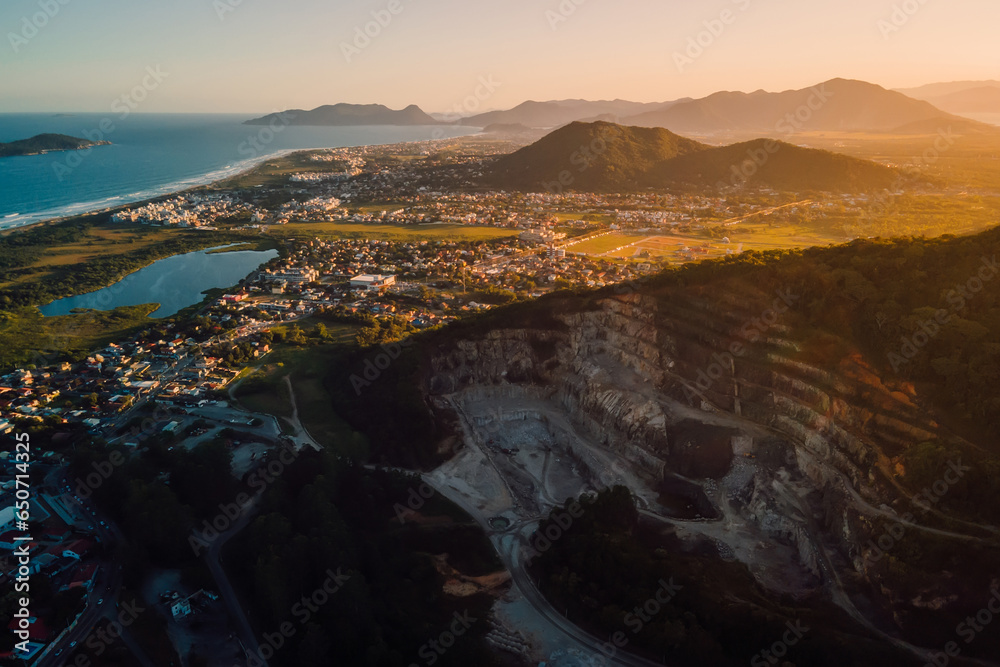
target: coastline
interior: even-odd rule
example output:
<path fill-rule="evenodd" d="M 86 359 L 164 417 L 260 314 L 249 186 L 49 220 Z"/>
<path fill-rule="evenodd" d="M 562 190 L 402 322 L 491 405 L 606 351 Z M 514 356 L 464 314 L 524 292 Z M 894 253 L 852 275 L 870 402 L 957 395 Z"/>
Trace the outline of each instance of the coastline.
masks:
<path fill-rule="evenodd" d="M 0 219 L 0 236 L 37 226 L 60 223 L 73 219 L 113 213 L 128 207 L 145 205 L 163 198 L 176 196 L 193 192 L 201 188 L 213 185 L 227 179 L 247 174 L 268 161 L 295 153 L 327 149 L 321 148 L 308 148 L 306 149 L 282 149 L 270 154 L 242 162 L 232 167 L 216 170 L 202 175 L 171 183 L 162 187 L 101 200 L 73 204 L 54 210 L 28 214 L 12 214 Z M 41 219 L 33 219 L 20 223 L 16 220 L 27 216 L 33 217 L 46 216 Z M 116 199 L 116 204 L 102 207 L 102 203 Z M 5 220 L 14 220 L 13 224 L 5 224 Z"/>
<path fill-rule="evenodd" d="M 157 188 L 95 201 L 75 203 L 58 209 L 28 214 L 15 213 L 0 218 L 0 236 L 42 225 L 56 224 L 75 219 L 113 213 L 126 208 L 141 206 L 167 198 L 194 192 L 202 188 L 213 186 L 226 180 L 246 175 L 268 161 L 299 153 L 338 149 L 406 145 L 458 139 L 463 137 L 481 135 L 482 131 L 438 139 L 427 139 L 385 143 L 366 144 L 352 147 L 317 147 L 280 149 L 266 155 L 249 159 L 226 168 L 215 170 L 199 176 L 192 177 Z M 109 201 L 116 201 L 114 205 L 104 205 Z"/>

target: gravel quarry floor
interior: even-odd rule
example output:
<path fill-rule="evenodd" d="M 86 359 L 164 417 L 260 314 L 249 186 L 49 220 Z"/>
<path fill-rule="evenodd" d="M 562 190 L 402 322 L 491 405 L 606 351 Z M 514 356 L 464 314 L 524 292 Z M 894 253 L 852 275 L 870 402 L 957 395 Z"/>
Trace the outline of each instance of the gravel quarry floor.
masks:
<path fill-rule="evenodd" d="M 465 446 L 455 457 L 426 476 L 427 480 L 474 513 L 482 524 L 500 515 L 510 522 L 509 528 L 490 531 L 495 541 L 517 534 L 530 534 L 535 523 L 568 499 L 617 484 L 628 486 L 637 498 L 643 516 L 673 528 L 677 536 L 693 544 L 712 543 L 721 557 L 742 561 L 761 584 L 779 594 L 804 595 L 815 591 L 821 581 L 801 563 L 797 548 L 774 540 L 763 532 L 758 524 L 747 519 L 730 499 L 752 482 L 759 469 L 755 460 L 737 455 L 728 474 L 719 480 L 688 480 L 702 489 L 720 516 L 716 519 L 677 519 L 659 502 L 657 480 L 631 462 L 602 445 L 571 420 L 565 408 L 548 400 L 529 396 L 505 396 L 473 389 L 446 399 L 459 415 Z M 540 616 L 516 589 L 495 604 L 494 619 L 507 631 L 523 635 L 533 655 L 557 667 L 592 664 L 593 655 Z M 669 414 L 686 419 L 700 417 L 714 426 L 735 426 L 722 415 L 700 412 L 680 405 Z"/>

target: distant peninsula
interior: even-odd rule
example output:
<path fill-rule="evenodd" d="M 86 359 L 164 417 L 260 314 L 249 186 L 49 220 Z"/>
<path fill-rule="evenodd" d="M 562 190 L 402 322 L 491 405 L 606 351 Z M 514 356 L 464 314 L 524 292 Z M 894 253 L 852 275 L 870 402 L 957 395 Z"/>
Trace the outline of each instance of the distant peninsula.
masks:
<path fill-rule="evenodd" d="M 404 126 L 442 124 L 415 105 L 411 105 L 401 110 L 393 110 L 383 105 L 375 104 L 362 105 L 341 103 L 333 105 L 324 105 L 312 110 L 295 109 L 271 114 L 258 118 L 246 121 L 246 125 L 264 125 L 333 126 L 396 125 Z"/>
<path fill-rule="evenodd" d="M 4 157 L 38 155 L 50 152 L 63 151 L 82 150 L 101 145 L 111 145 L 110 141 L 101 141 L 95 142 L 66 135 L 58 134 L 40 134 L 28 139 L 5 143 L 0 143 L 0 157 Z"/>

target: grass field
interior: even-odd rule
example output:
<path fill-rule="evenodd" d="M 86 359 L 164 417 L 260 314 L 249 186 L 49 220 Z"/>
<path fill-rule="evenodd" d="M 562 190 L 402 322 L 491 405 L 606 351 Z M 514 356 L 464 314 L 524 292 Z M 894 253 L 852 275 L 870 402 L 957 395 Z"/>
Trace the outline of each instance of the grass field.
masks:
<path fill-rule="evenodd" d="M 364 440 L 333 412 L 333 400 L 323 383 L 344 346 L 354 344 L 357 326 L 326 324 L 332 339 L 328 343 L 299 346 L 280 344 L 263 361 L 236 392 L 239 401 L 246 409 L 282 417 L 291 417 L 292 405 L 284 378 L 290 377 L 295 394 L 300 420 L 312 437 L 325 446 L 335 448 L 341 453 L 354 455 L 366 451 Z M 300 323 L 307 336 L 314 330 L 313 322 Z"/>
<path fill-rule="evenodd" d="M 627 244 L 642 240 L 647 237 L 644 235 L 629 235 L 614 233 L 569 246 L 566 252 L 582 253 L 593 255 L 603 254 L 609 252 Z"/>
<path fill-rule="evenodd" d="M 78 359 L 86 357 L 91 351 L 123 338 L 149 325 L 151 321 L 148 315 L 156 309 L 157 305 L 144 305 L 119 308 L 108 312 L 92 311 L 64 316 L 44 317 L 35 307 L 0 312 L 0 367 L 25 364 L 46 365 L 62 358 Z"/>
<path fill-rule="evenodd" d="M 214 190 L 225 190 L 235 188 L 251 188 L 259 186 L 283 186 L 288 184 L 290 175 L 301 173 L 325 173 L 340 172 L 344 170 L 344 165 L 337 162 L 319 162 L 310 160 L 308 153 L 295 153 L 269 160 L 249 171 L 217 182 L 208 187 Z"/>
<path fill-rule="evenodd" d="M 178 230 L 129 225 L 100 224 L 91 228 L 84 238 L 77 242 L 47 247 L 44 254 L 36 261 L 27 267 L 23 274 L 16 279 L 5 283 L 0 281 L 0 288 L 11 285 L 51 277 L 55 271 L 61 268 L 80 264 L 96 258 L 118 255 L 154 246 L 178 235 Z M 206 248 L 214 244 L 206 234 Z"/>
<path fill-rule="evenodd" d="M 307 238 L 311 237 L 332 238 L 365 238 L 402 241 L 438 240 L 475 241 L 517 236 L 516 230 L 487 227 L 475 227 L 460 225 L 401 225 L 324 222 L 296 222 L 269 228 L 268 234 L 277 237 L 290 237 Z"/>

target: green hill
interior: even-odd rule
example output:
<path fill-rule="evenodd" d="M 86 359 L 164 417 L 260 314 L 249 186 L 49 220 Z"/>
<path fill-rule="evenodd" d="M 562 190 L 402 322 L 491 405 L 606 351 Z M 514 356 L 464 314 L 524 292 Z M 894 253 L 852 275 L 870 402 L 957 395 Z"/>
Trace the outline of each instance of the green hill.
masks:
<path fill-rule="evenodd" d="M 874 163 L 826 151 L 803 148 L 779 141 L 762 139 L 721 147 L 712 147 L 659 128 L 628 127 L 605 122 L 587 123 L 576 122 L 556 130 L 537 142 L 499 160 L 486 179 L 491 185 L 516 189 L 556 192 L 568 191 L 593 192 L 633 191 L 650 188 L 666 190 L 742 186 L 763 187 L 784 191 L 820 190 L 842 192 L 859 192 L 886 189 L 900 177 L 897 171 Z"/>
<path fill-rule="evenodd" d="M 796 191 L 817 190 L 839 192 L 859 192 L 889 188 L 900 176 L 895 170 L 870 162 L 822 150 L 804 148 L 784 142 L 767 139 L 758 139 L 677 157 L 653 167 L 646 175 L 645 186 L 670 188 L 684 185 L 699 187 L 713 185 L 763 187 L 779 190 Z"/>
<path fill-rule="evenodd" d="M 110 145 L 108 141 L 95 142 L 66 135 L 58 134 L 41 134 L 24 140 L 20 140 L 8 143 L 0 143 L 0 157 L 35 155 L 48 152 L 86 149 L 98 145 Z"/>
<path fill-rule="evenodd" d="M 677 135 L 665 129 L 628 127 L 605 122 L 586 123 L 574 122 L 549 134 L 537 142 L 501 159 L 494 168 L 489 180 L 500 186 L 521 189 L 541 188 L 551 190 L 571 189 L 581 191 L 618 191 L 634 189 L 652 167 L 672 158 L 708 149 L 707 145 Z"/>

